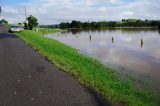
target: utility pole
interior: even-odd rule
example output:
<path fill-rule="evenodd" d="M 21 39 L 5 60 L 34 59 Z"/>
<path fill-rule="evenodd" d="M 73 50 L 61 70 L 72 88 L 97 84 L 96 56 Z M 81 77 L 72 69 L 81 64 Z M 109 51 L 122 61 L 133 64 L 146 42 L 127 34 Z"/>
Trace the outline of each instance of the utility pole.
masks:
<path fill-rule="evenodd" d="M 25 13 L 26 21 L 27 29 L 29 29 L 28 25 L 27 14 L 26 6 L 24 7 L 25 9 Z"/>
<path fill-rule="evenodd" d="M 2 10 L 1 5 L 0 8 L 0 15 L 1 17 Z"/>

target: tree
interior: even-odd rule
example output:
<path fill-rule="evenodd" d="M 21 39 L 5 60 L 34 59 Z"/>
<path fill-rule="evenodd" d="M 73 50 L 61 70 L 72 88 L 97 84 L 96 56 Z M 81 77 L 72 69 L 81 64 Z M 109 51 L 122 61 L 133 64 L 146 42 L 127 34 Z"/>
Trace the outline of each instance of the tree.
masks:
<path fill-rule="evenodd" d="M 160 31 L 160 21 L 158 21 L 158 28 Z"/>
<path fill-rule="evenodd" d="M 62 22 L 59 26 L 61 29 L 67 29 L 69 27 L 69 23 Z"/>
<path fill-rule="evenodd" d="M 38 19 L 35 17 L 31 15 L 27 18 L 28 23 L 28 27 L 30 31 L 31 30 L 37 26 L 38 24 Z M 25 24 L 26 24 L 26 23 L 25 22 Z"/>
<path fill-rule="evenodd" d="M 26 22 L 22 23 L 24 24 L 24 29 L 28 29 L 28 26 Z"/>
<path fill-rule="evenodd" d="M 77 24 L 77 21 L 73 20 L 70 25 L 70 28 L 76 28 Z"/>
<path fill-rule="evenodd" d="M 0 24 L 8 24 L 8 21 L 4 20 L 6 19 L 1 19 L 3 20 L 0 20 Z"/>

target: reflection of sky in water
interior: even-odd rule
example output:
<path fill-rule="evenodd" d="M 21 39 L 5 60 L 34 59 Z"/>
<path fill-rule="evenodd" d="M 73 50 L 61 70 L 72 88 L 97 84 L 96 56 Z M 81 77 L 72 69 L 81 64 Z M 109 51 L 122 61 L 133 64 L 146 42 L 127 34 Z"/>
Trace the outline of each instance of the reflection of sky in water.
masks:
<path fill-rule="evenodd" d="M 160 85 L 160 76 L 159 78 L 160 72 L 160 35 L 157 30 L 140 30 L 134 31 L 114 30 L 108 30 L 104 31 L 87 32 L 83 31 L 78 33 L 74 33 L 68 32 L 60 34 L 61 33 L 57 33 L 53 35 L 48 35 L 48 37 L 52 37 L 55 39 L 65 43 L 69 45 L 82 51 L 83 52 L 93 56 L 98 59 L 104 63 L 109 64 L 120 66 L 138 73 L 140 73 L 150 78 L 155 81 Z"/>

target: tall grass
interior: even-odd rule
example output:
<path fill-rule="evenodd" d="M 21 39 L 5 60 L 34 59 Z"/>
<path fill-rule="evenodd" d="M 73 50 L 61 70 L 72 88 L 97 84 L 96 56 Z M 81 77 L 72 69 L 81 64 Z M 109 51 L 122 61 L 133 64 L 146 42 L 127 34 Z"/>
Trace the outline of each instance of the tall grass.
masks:
<path fill-rule="evenodd" d="M 49 60 L 55 65 L 64 71 L 71 74 L 72 75 L 82 84 L 93 89 L 99 93 L 101 93 L 105 98 L 113 103 L 125 103 L 125 105 L 134 106 L 157 106 L 158 104 L 156 100 L 157 100 L 152 94 L 144 90 L 140 89 L 135 89 L 132 85 L 132 83 L 128 80 L 119 80 L 113 70 L 104 66 L 96 60 L 79 53 L 77 50 L 57 41 L 52 39 L 46 38 L 43 37 L 41 32 L 27 31 L 22 31 L 24 32 L 17 33 L 17 36 L 26 42 L 34 48 L 38 50 L 40 54 L 44 56 Z"/>

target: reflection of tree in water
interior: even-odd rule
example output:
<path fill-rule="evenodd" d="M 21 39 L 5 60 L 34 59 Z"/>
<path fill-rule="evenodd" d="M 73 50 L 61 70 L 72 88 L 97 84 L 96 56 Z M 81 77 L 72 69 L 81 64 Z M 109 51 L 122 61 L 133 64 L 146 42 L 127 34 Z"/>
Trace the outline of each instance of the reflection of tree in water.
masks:
<path fill-rule="evenodd" d="M 70 32 L 74 35 L 79 33 L 83 30 L 79 29 L 70 29 Z"/>
<path fill-rule="evenodd" d="M 109 32 L 113 32 L 117 29 L 113 28 L 109 28 L 109 30 L 108 28 Z"/>

